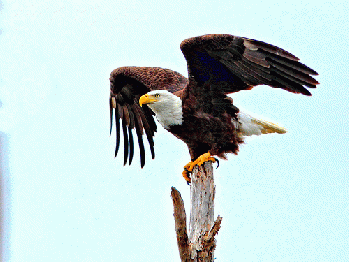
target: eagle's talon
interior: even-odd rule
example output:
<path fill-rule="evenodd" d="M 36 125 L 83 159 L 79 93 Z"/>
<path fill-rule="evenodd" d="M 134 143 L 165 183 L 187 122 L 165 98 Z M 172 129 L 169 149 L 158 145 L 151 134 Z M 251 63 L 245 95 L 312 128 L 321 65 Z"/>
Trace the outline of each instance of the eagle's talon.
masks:
<path fill-rule="evenodd" d="M 191 183 L 191 177 L 190 179 L 191 172 L 186 169 L 188 168 L 184 167 L 184 171 L 182 173 L 183 178 L 186 180 L 188 185 Z"/>
<path fill-rule="evenodd" d="M 190 162 L 184 166 L 184 171 L 182 173 L 183 178 L 186 180 L 188 185 L 191 183 L 191 179 L 190 176 L 192 172 L 191 173 L 192 169 L 191 167 L 192 163 L 193 162 Z"/>
<path fill-rule="evenodd" d="M 217 162 L 217 166 L 216 169 L 218 169 L 219 165 L 219 160 L 216 158 L 215 157 L 215 162 Z"/>

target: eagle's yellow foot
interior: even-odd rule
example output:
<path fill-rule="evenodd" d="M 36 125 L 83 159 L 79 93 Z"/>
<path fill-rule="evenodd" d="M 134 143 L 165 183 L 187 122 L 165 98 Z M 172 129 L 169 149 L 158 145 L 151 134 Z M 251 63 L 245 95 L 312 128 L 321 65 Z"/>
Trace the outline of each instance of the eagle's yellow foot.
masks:
<path fill-rule="evenodd" d="M 208 153 L 203 154 L 196 159 L 189 168 L 189 171 L 193 171 L 191 170 L 193 169 L 195 165 L 201 166 L 204 162 L 208 162 L 209 161 L 214 162 L 212 163 L 216 162 L 216 158 L 210 156 L 212 155 L 208 152 Z"/>
<path fill-rule="evenodd" d="M 190 162 L 184 166 L 184 170 L 182 173 L 182 175 L 187 182 L 189 185 L 191 181 L 190 175 L 195 165 L 201 166 L 203 163 L 209 161 L 213 162 L 217 162 L 219 161 L 215 158 L 210 156 L 212 155 L 208 152 L 208 153 L 203 154 L 200 156 L 194 161 Z"/>

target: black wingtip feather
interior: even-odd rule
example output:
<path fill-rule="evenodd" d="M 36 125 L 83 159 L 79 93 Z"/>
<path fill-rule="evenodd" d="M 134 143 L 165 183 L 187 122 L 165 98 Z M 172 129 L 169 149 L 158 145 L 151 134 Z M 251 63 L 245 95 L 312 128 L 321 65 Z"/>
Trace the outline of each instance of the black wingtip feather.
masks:
<path fill-rule="evenodd" d="M 111 96 L 109 100 L 110 108 L 110 136 L 112 132 L 113 120 L 113 107 L 112 102 L 112 98 Z"/>
<path fill-rule="evenodd" d="M 133 159 L 134 153 L 134 143 L 133 139 L 132 130 L 129 125 L 129 131 L 128 129 L 129 137 L 129 165 L 131 165 Z"/>
<path fill-rule="evenodd" d="M 128 108 L 129 116 L 129 121 L 130 123 L 128 127 L 129 137 L 129 165 L 131 165 L 133 159 L 134 153 L 134 141 L 133 137 L 132 130 L 133 129 L 135 124 L 134 115 L 133 111 L 132 111 L 130 106 L 128 104 L 127 110 Z"/>
<path fill-rule="evenodd" d="M 155 159 L 155 153 L 154 146 L 152 146 L 151 149 L 152 159 Z"/>
<path fill-rule="evenodd" d="M 118 108 L 119 107 L 115 108 L 115 118 L 116 134 L 116 142 L 115 153 L 115 157 L 117 156 L 120 145 L 120 124 Z"/>
<path fill-rule="evenodd" d="M 128 141 L 128 135 L 126 121 L 124 118 L 122 121 L 123 134 L 124 140 L 124 165 L 126 165 L 128 158 L 128 150 L 129 146 Z"/>
<path fill-rule="evenodd" d="M 269 54 L 265 52 L 264 53 L 266 56 L 266 61 L 269 61 L 267 62 L 272 63 L 273 61 L 288 67 L 296 70 L 305 74 L 314 75 L 314 76 L 319 74 L 314 70 L 302 63 L 297 61 L 285 59 L 285 58 L 273 54 Z"/>
<path fill-rule="evenodd" d="M 288 91 L 295 93 L 300 93 L 304 95 L 311 96 L 311 94 L 307 89 L 303 87 L 303 85 L 297 83 L 291 80 L 290 79 L 289 77 L 285 77 L 285 76 L 274 72 L 273 76 L 273 80 L 271 86 L 277 87 L 278 88 L 282 88 Z"/>
<path fill-rule="evenodd" d="M 140 160 L 141 167 L 142 169 L 145 164 L 145 152 L 142 134 L 143 129 L 142 120 L 141 115 L 140 117 L 140 112 L 137 106 L 135 104 L 133 105 L 134 113 L 135 127 L 138 140 L 139 147 L 140 153 Z"/>
<path fill-rule="evenodd" d="M 140 136 L 139 135 L 138 140 L 140 147 L 140 162 L 141 168 L 143 168 L 145 164 L 145 151 L 143 141 L 142 136 Z"/>

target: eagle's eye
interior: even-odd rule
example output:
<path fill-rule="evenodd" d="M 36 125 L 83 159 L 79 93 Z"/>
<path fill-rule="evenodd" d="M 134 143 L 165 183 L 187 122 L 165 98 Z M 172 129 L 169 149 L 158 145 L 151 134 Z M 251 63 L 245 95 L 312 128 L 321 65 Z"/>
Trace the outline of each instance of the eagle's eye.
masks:
<path fill-rule="evenodd" d="M 155 94 L 154 97 L 156 98 L 160 97 L 160 94 Z"/>

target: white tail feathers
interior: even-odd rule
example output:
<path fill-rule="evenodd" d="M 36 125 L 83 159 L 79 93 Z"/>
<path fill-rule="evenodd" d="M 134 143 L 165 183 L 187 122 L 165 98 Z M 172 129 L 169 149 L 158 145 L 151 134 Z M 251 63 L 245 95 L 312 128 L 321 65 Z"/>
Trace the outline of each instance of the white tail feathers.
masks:
<path fill-rule="evenodd" d="M 240 111 L 238 114 L 239 125 L 238 127 L 240 131 L 242 136 L 246 136 L 257 135 L 273 133 L 283 134 L 286 133 L 286 129 L 277 125 L 273 123 L 255 118 L 247 114 Z"/>

